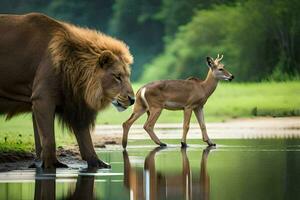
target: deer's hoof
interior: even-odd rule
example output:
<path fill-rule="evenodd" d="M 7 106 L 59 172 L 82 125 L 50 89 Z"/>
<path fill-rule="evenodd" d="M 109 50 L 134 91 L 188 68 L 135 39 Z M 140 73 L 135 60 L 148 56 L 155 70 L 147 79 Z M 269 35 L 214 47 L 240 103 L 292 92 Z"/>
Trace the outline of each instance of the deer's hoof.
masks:
<path fill-rule="evenodd" d="M 181 148 L 187 148 L 188 146 L 185 142 L 181 142 Z"/>
<path fill-rule="evenodd" d="M 208 145 L 209 146 L 216 146 L 215 142 L 214 144 L 209 138 L 207 141 L 205 141 Z"/>
<path fill-rule="evenodd" d="M 164 143 L 160 143 L 159 146 L 162 147 L 166 147 L 168 145 Z"/>
<path fill-rule="evenodd" d="M 127 146 L 127 142 L 122 142 L 122 145 L 123 149 L 126 149 Z"/>
<path fill-rule="evenodd" d="M 214 143 L 208 143 L 208 146 L 211 147 L 215 147 L 217 145 Z"/>

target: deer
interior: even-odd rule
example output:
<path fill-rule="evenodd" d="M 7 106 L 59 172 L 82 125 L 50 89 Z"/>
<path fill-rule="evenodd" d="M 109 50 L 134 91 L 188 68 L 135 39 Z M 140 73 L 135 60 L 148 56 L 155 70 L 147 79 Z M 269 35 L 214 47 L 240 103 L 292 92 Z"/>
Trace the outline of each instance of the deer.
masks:
<path fill-rule="evenodd" d="M 147 113 L 148 117 L 143 127 L 153 141 L 158 145 L 163 147 L 167 146 L 165 143 L 161 142 L 154 132 L 154 127 L 163 109 L 172 110 L 183 110 L 184 115 L 183 126 L 183 131 L 181 141 L 181 147 L 186 149 L 187 145 L 186 141 L 192 112 L 194 112 L 202 133 L 202 140 L 207 143 L 208 146 L 217 146 L 208 136 L 204 118 L 203 108 L 208 99 L 214 92 L 220 80 L 232 81 L 234 77 L 230 72 L 226 70 L 221 62 L 223 55 L 219 56 L 219 53 L 217 57 L 215 60 L 211 57 L 206 57 L 206 62 L 209 69 L 205 80 L 201 80 L 195 77 L 190 77 L 184 80 L 160 80 L 149 83 L 141 87 L 136 94 L 136 99 L 132 113 L 128 120 L 123 123 L 123 132 L 122 145 L 124 149 L 126 149 L 129 129 L 135 121 L 145 113 Z"/>

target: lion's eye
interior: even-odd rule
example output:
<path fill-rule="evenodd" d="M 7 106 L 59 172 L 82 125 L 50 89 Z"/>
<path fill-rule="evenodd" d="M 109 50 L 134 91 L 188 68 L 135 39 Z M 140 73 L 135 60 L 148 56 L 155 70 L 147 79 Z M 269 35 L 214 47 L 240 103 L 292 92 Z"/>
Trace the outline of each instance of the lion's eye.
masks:
<path fill-rule="evenodd" d="M 121 75 L 114 75 L 114 78 L 119 82 L 123 81 L 122 80 L 120 76 Z"/>

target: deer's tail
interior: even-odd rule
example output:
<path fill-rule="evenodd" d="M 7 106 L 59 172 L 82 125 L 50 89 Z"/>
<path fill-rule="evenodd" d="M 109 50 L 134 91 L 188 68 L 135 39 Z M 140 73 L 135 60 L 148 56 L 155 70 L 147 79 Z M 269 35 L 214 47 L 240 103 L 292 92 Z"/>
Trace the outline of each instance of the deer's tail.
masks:
<path fill-rule="evenodd" d="M 143 103 L 148 110 L 149 106 L 149 105 L 145 96 L 146 91 L 146 87 L 144 87 L 140 89 L 140 96 L 142 100 Z"/>

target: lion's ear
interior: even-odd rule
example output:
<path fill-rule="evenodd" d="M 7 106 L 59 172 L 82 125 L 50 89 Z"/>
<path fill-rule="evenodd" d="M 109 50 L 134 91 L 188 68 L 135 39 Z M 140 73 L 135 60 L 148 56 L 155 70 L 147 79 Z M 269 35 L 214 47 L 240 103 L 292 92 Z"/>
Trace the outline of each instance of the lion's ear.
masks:
<path fill-rule="evenodd" d="M 115 60 L 116 59 L 114 54 L 109 50 L 106 50 L 102 51 L 100 56 L 99 59 L 99 66 L 102 68 L 106 68 L 110 66 Z"/>

